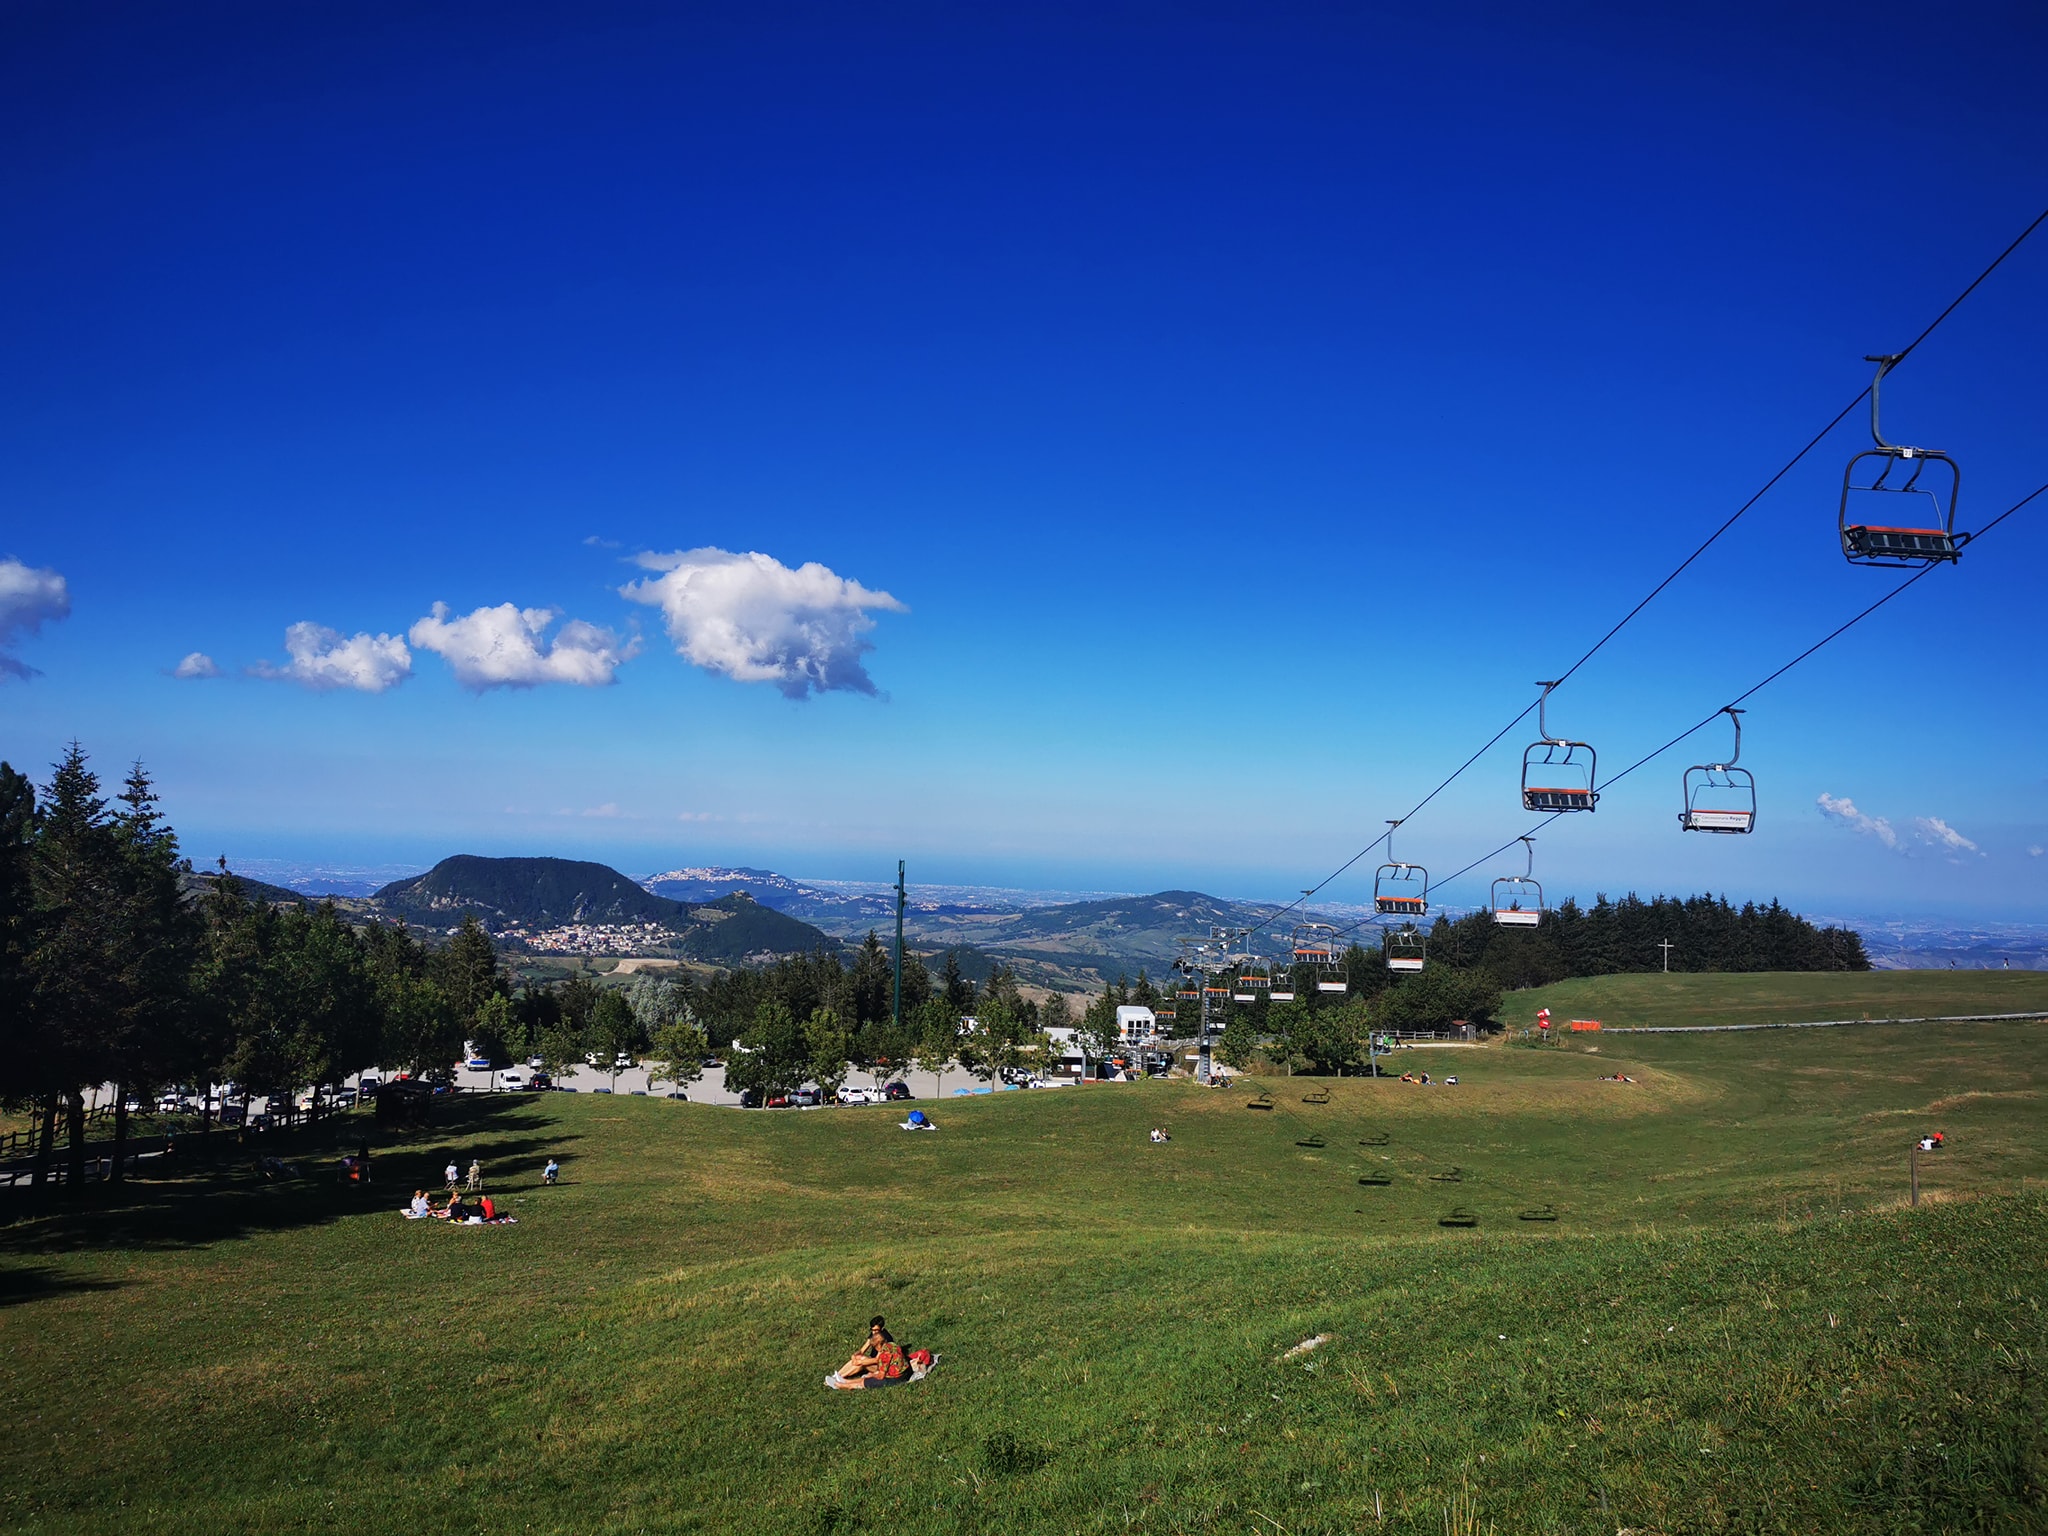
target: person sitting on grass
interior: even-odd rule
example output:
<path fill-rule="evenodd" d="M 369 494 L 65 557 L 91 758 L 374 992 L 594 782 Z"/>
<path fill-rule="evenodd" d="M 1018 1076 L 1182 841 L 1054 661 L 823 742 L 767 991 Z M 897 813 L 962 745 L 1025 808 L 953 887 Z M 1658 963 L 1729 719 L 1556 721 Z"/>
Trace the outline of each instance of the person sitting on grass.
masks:
<path fill-rule="evenodd" d="M 904 1350 L 893 1339 L 886 1329 L 883 1317 L 878 1315 L 871 1319 L 867 1341 L 838 1372 L 826 1378 L 827 1385 L 839 1389 L 858 1387 L 869 1381 L 893 1381 L 903 1378 L 908 1368 Z"/>
<path fill-rule="evenodd" d="M 557 1183 L 560 1170 L 558 1161 L 550 1155 L 543 1172 L 543 1185 L 553 1185 Z"/>
<path fill-rule="evenodd" d="M 461 1189 L 451 1188 L 446 1206 L 436 1214 L 451 1221 L 459 1222 L 465 1220 L 469 1213 L 464 1203 Z"/>
<path fill-rule="evenodd" d="M 1169 1134 L 1162 1129 L 1156 1128 L 1150 1132 L 1150 1139 L 1153 1144 L 1163 1144 L 1170 1140 Z"/>
<path fill-rule="evenodd" d="M 405 1213 L 409 1219 L 418 1219 L 432 1214 L 430 1201 L 423 1189 L 416 1190 L 409 1207 Z"/>

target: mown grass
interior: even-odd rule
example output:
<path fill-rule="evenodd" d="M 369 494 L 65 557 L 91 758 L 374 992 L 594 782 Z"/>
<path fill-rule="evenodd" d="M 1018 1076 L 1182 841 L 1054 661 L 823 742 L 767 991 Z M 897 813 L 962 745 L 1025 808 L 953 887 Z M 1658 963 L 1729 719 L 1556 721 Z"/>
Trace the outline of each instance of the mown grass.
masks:
<path fill-rule="evenodd" d="M 0 1231 L 0 1399 L 13 1406 L 0 1451 L 0 1523 L 34 1532 L 1136 1531 L 1443 1532 L 1452 1504 L 1498 1532 L 2028 1530 L 2043 1521 L 2043 1274 L 2048 1255 L 2048 1152 L 2040 1146 L 2048 1025 L 1609 1038 L 1597 1054 L 1505 1048 L 1410 1054 L 1458 1088 L 1345 1080 L 1324 1107 L 1277 1079 L 1275 1112 L 1247 1112 L 1244 1093 L 1132 1084 L 941 1103 L 937 1135 L 903 1135 L 890 1109 L 763 1114 L 587 1095 L 468 1102 L 444 1128 L 381 1145 L 376 1193 L 193 1176 L 107 1205 L 20 1218 Z M 417 1177 L 475 1153 L 522 1218 L 516 1228 L 451 1230 L 392 1212 Z M 928 1383 L 830 1395 L 819 1384 L 875 1311 L 944 1360 Z M 1922 1164 L 1925 1204 L 1904 1209 L 1907 1138 L 1939 1123 L 1953 1147 Z M 546 1153 L 563 1155 L 567 1184 L 536 1186 Z M 1282 1352 L 1315 1332 L 1335 1340 L 1292 1362 Z M 1478 1214 L 1470 1230 L 1437 1225 L 1453 1204 Z M 1557 1223 L 1517 1219 L 1549 1203 Z"/>
<path fill-rule="evenodd" d="M 1549 1007 L 1558 1025 L 1572 1018 L 1597 1018 L 1608 1027 L 1685 1026 L 1872 1018 L 2048 1012 L 2048 971 L 1873 971 L 1856 973 L 1636 974 L 1578 979 L 1511 993 L 1504 1000 L 1503 1019 L 1511 1028 L 1533 1028 L 1538 1009 Z"/>

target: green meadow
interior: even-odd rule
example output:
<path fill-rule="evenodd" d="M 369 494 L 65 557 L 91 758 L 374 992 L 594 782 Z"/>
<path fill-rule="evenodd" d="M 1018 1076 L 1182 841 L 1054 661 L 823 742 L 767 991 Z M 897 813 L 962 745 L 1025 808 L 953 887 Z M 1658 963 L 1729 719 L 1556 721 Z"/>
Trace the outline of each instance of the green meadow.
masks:
<path fill-rule="evenodd" d="M 380 1135 L 367 1119 L 303 1134 L 301 1183 L 262 1183 L 236 1161 L 36 1210 L 17 1197 L 0 1229 L 0 1528 L 43 1533 L 472 1532 L 1981 1532 L 2048 1528 L 2046 1024 L 2008 1023 L 1636 1037 L 1402 1052 L 1395 1063 L 1458 1085 L 1272 1078 L 1216 1092 L 1181 1083 L 1103 1085 L 929 1103 L 937 1133 L 899 1132 L 900 1106 L 758 1113 L 588 1094 L 455 1101 L 432 1129 Z M 2003 1012 L 2048 1003 L 2048 977 L 1633 977 L 1549 988 L 1552 1009 L 1618 1024 L 1883 1012 Z M 487 1229 L 404 1222 L 395 1209 L 446 1162 L 477 1156 L 519 1224 Z M 941 1355 L 928 1381 L 851 1394 L 821 1386 L 879 1311 L 903 1342 Z M 334 1183 L 321 1157 L 369 1133 L 380 1181 L 368 1192 Z M 1950 1145 L 1920 1158 L 1921 1204 L 1908 1205 L 1909 1145 L 1938 1127 Z M 562 1157 L 565 1183 L 538 1186 L 547 1155 Z"/>

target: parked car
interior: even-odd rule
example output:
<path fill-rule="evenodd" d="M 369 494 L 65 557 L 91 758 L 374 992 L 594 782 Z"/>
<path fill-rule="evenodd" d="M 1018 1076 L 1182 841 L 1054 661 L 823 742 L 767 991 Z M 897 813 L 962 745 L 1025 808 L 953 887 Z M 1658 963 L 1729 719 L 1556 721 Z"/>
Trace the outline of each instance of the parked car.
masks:
<path fill-rule="evenodd" d="M 678 1088 L 663 1096 L 672 1100 L 687 1100 L 688 1094 L 682 1089 Z"/>
<path fill-rule="evenodd" d="M 246 1106 L 240 1103 L 224 1103 L 219 1108 L 218 1114 L 219 1122 L 222 1126 L 239 1126 L 245 1124 L 246 1114 Z"/>
<path fill-rule="evenodd" d="M 911 1100 L 914 1096 L 906 1083 L 899 1080 L 888 1083 L 883 1090 L 883 1097 L 888 1101 Z"/>
<path fill-rule="evenodd" d="M 551 1076 L 544 1071 L 534 1070 L 527 1081 L 530 1088 L 537 1090 L 548 1090 L 554 1086 Z"/>
<path fill-rule="evenodd" d="M 464 1060 L 463 1065 L 468 1070 L 489 1072 L 493 1064 L 488 1058 L 481 1056 L 470 1056 Z"/>
<path fill-rule="evenodd" d="M 604 1087 L 596 1087 L 590 1090 L 593 1094 L 611 1095 L 614 1091 L 611 1087 L 606 1086 Z"/>
<path fill-rule="evenodd" d="M 802 1107 L 816 1106 L 824 1102 L 821 1090 L 814 1088 L 802 1088 L 794 1091 L 790 1096 L 793 1104 Z"/>
<path fill-rule="evenodd" d="M 749 1109 L 761 1107 L 761 1097 L 758 1089 L 743 1089 L 739 1095 L 739 1107 Z"/>
<path fill-rule="evenodd" d="M 526 1069 L 514 1066 L 499 1074 L 498 1083 L 501 1088 L 511 1091 L 525 1091 L 529 1085 Z"/>
<path fill-rule="evenodd" d="M 786 1094 L 778 1094 L 767 1098 L 765 1108 L 782 1108 L 791 1107 L 792 1101 L 790 1096 Z"/>
<path fill-rule="evenodd" d="M 848 1086 L 838 1090 L 837 1101 L 843 1105 L 866 1105 L 876 1102 L 875 1091 L 867 1088 Z"/>

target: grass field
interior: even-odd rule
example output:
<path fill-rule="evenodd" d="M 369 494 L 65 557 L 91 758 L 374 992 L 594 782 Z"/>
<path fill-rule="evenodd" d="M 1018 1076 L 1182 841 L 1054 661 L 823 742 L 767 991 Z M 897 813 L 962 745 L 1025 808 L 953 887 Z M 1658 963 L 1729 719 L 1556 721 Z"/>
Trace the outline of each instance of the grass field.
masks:
<path fill-rule="evenodd" d="M 1502 1018 L 1512 1029 L 1533 1027 L 1538 1009 L 1549 1007 L 1558 1023 L 1573 1018 L 1598 1018 L 1608 1027 L 1686 1026 L 1870 1018 L 1897 1018 L 2048 1011 L 2048 973 L 2020 971 L 1875 971 L 1858 973 L 1638 974 L 1578 979 L 1506 995 Z"/>
<path fill-rule="evenodd" d="M 1275 1111 L 1182 1084 L 1109 1085 L 936 1104 L 937 1134 L 903 1135 L 890 1108 L 761 1114 L 581 1094 L 467 1101 L 438 1129 L 380 1143 L 374 1196 L 328 1184 L 260 1185 L 237 1173 L 140 1187 L 125 1201 L 18 1218 L 0 1229 L 0 1527 L 35 1532 L 1112 1532 L 1957 1532 L 2043 1529 L 2048 1202 L 2048 1025 L 2008 1024 L 1603 1039 L 1599 1052 L 1506 1047 L 1407 1054 L 1457 1088 L 1343 1080 L 1326 1106 L 1301 1102 L 1315 1082 L 1271 1080 Z M 477 1154 L 521 1224 L 463 1231 L 400 1220 L 394 1209 L 431 1170 Z M 876 1311 L 943 1361 L 927 1383 L 856 1395 L 821 1388 Z M 1923 1205 L 1905 1209 L 1908 1139 L 1939 1125 L 1952 1147 L 1922 1160 Z M 1289 1362 L 1282 1352 L 1317 1332 L 1334 1340 Z M 569 1181 L 536 1187 L 551 1150 Z M 1458 1205 L 1477 1227 L 1438 1225 Z"/>

